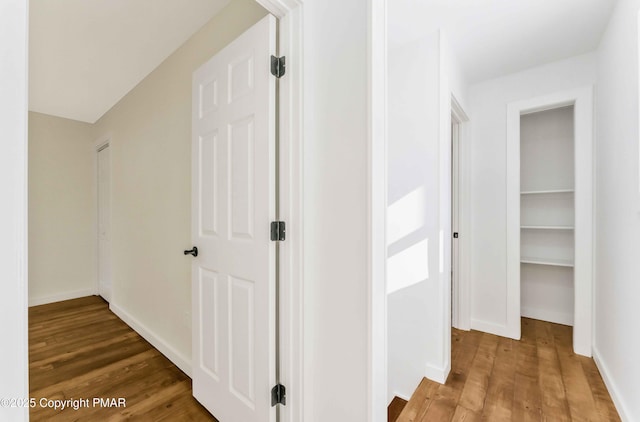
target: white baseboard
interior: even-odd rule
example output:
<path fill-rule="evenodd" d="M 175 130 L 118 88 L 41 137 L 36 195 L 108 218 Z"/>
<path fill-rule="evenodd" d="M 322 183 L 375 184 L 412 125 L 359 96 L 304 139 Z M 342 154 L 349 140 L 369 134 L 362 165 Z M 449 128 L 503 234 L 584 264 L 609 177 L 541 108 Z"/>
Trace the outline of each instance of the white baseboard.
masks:
<path fill-rule="evenodd" d="M 143 324 L 119 306 L 111 302 L 110 305 L 110 310 L 115 314 L 135 331 L 139 334 L 179 368 L 188 376 L 192 377 L 191 359 L 186 357 L 177 351 L 165 341 L 154 333 Z"/>
<path fill-rule="evenodd" d="M 573 314 L 571 313 L 556 312 L 548 310 L 531 308 L 527 307 L 521 307 L 521 314 L 523 317 L 535 319 L 564 325 L 573 326 L 574 324 L 573 318 Z"/>
<path fill-rule="evenodd" d="M 74 299 L 98 294 L 94 287 L 89 289 L 85 289 L 73 291 L 64 292 L 53 295 L 47 296 L 29 298 L 29 307 L 58 302 L 66 300 Z"/>
<path fill-rule="evenodd" d="M 594 345 L 593 350 L 593 358 L 616 408 L 620 417 L 623 422 L 631 422 L 630 413 L 619 391 L 610 374 L 608 367 L 602 359 L 598 350 Z"/>
<path fill-rule="evenodd" d="M 403 394 L 395 392 L 392 395 L 391 399 L 388 404 L 387 407 L 390 404 L 394 397 L 397 397 L 408 402 L 410 399 L 410 397 L 408 397 L 404 394 Z"/>
<path fill-rule="evenodd" d="M 513 338 L 508 332 L 508 327 L 489 322 L 473 319 L 471 319 L 471 329 L 488 333 L 508 338 Z"/>
<path fill-rule="evenodd" d="M 425 377 L 433 381 L 437 382 L 441 384 L 445 384 L 450 371 L 450 364 L 447 368 L 438 367 L 433 365 L 427 364 L 425 370 Z"/>

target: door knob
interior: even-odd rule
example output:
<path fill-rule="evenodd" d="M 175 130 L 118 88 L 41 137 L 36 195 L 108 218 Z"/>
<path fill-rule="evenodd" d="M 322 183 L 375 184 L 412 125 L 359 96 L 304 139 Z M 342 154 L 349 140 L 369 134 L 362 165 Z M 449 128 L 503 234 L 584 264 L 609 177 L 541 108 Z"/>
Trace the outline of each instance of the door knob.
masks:
<path fill-rule="evenodd" d="M 199 256 L 198 255 L 198 248 L 194 246 L 191 250 L 184 250 L 184 255 L 189 255 L 189 254 L 195 257 Z"/>

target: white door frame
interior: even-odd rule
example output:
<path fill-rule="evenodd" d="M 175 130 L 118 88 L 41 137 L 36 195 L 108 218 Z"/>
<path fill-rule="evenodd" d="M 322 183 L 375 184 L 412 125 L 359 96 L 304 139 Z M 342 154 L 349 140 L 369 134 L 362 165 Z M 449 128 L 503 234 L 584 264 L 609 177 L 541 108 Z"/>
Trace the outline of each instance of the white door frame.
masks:
<path fill-rule="evenodd" d="M 456 147 L 454 151 L 457 152 L 457 174 L 452 177 L 457 177 L 457 197 L 458 227 L 459 237 L 457 241 L 456 277 L 452 277 L 452 310 L 452 327 L 464 330 L 470 330 L 470 300 L 469 302 L 471 284 L 469 278 L 470 225 L 470 212 L 469 208 L 470 188 L 470 168 L 469 164 L 470 150 L 469 139 L 467 135 L 469 118 L 453 94 L 451 100 L 452 141 Z M 452 154 L 452 165 L 454 158 Z"/>
<path fill-rule="evenodd" d="M 508 336 L 517 339 L 521 337 L 520 257 L 520 115 L 566 106 L 574 105 L 575 202 L 575 220 L 574 241 L 575 245 L 574 272 L 574 317 L 573 340 L 574 352 L 585 356 L 592 356 L 593 309 L 594 237 L 594 213 L 593 112 L 593 85 L 580 88 L 551 94 L 545 96 L 509 103 L 507 107 L 507 218 L 507 318 L 506 325 Z"/>
<path fill-rule="evenodd" d="M 280 415 L 282 422 L 304 421 L 303 366 L 304 289 L 303 266 L 303 198 L 302 194 L 303 178 L 303 116 L 302 112 L 303 96 L 303 68 L 302 64 L 303 52 L 303 12 L 302 0 L 255 0 L 279 20 L 278 56 L 286 56 L 286 73 L 279 82 L 279 218 L 287 224 L 287 239 L 280 244 L 280 267 L 279 271 L 280 299 L 280 381 L 287 389 L 287 406 L 281 406 Z"/>
<path fill-rule="evenodd" d="M 280 123 L 280 218 L 287 223 L 287 240 L 280 245 L 281 361 L 281 381 L 287 388 L 288 403 L 281 415 L 283 421 L 291 422 L 304 421 L 305 394 L 303 390 L 304 358 L 304 329 L 303 217 L 303 110 L 303 39 L 304 29 L 303 0 L 255 0 L 279 19 L 279 55 L 286 56 L 287 75 L 280 81 L 279 105 Z M 387 45 L 386 0 L 368 0 L 368 85 L 369 89 L 368 110 L 369 145 L 368 158 L 369 167 L 367 192 L 369 213 L 368 218 L 369 237 L 368 242 L 368 341 L 367 420 L 371 422 L 387 422 L 387 388 L 386 275 L 386 147 Z"/>
<path fill-rule="evenodd" d="M 99 295 L 100 293 L 100 272 L 99 268 L 100 258 L 99 253 L 100 249 L 99 234 L 99 215 L 100 209 L 98 191 L 99 176 L 98 153 L 107 146 L 111 148 L 111 141 L 112 135 L 109 133 L 98 138 L 94 143 L 94 155 L 93 159 L 94 171 L 94 203 L 96 207 L 96 210 L 94 218 L 94 232 L 96 235 L 95 243 L 96 275 L 94 290 L 94 294 Z M 111 280 L 111 286 L 108 298 L 104 298 L 110 302 L 111 302 L 114 295 L 113 290 L 113 280 Z M 112 207 L 112 195 L 110 195 L 109 206 Z M 113 179 L 110 171 L 110 178 Z M 110 191 L 113 192 L 112 185 Z M 110 150 L 111 154 L 114 150 Z M 109 164 L 111 166 L 112 159 Z"/>
<path fill-rule="evenodd" d="M 0 350 L 0 371 L 2 378 L 0 385 L 0 398 L 29 398 L 28 361 L 28 187 L 27 181 L 28 159 L 28 41 L 28 0 L 6 0 L 0 3 L 0 55 L 4 61 L 0 69 L 0 137 L 4 140 L 0 157 L 0 192 L 3 202 L 0 212 L 0 277 L 3 281 L 3 291 L 0 297 L 0 327 L 3 337 L 3 346 Z M 0 420 L 28 420 L 29 410 L 26 406 L 19 407 L 0 406 Z"/>
<path fill-rule="evenodd" d="M 368 316 L 368 388 L 367 395 L 368 403 L 367 422 L 387 422 L 387 386 L 388 382 L 387 365 L 387 283 L 386 278 L 387 244 L 386 234 L 387 220 L 387 17 L 387 0 L 369 0 L 368 33 L 368 111 L 368 184 L 367 188 L 368 206 L 368 229 L 369 233 L 368 244 Z"/>

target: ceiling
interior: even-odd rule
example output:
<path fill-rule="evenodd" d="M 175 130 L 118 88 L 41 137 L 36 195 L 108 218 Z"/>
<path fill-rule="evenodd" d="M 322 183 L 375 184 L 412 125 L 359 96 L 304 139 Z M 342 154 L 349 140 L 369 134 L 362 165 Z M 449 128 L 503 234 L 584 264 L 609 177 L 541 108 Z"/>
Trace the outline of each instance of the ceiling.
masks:
<path fill-rule="evenodd" d="M 616 0 L 396 0 L 388 1 L 389 45 L 393 47 L 425 36 L 441 28 L 460 62 L 469 83 L 478 82 L 595 50 L 607 24 Z"/>
<path fill-rule="evenodd" d="M 67 118 L 93 123 L 98 119 L 201 27 L 231 1 L 228 0 L 110 0 L 30 0 L 30 110 Z"/>
<path fill-rule="evenodd" d="M 92 123 L 98 119 L 203 25 L 231 1 L 229 0 L 75 0 L 30 0 L 30 110 Z M 388 2 L 389 44 L 395 46 L 427 35 L 442 27 L 470 84 L 591 51 L 596 49 L 616 0 L 392 0 Z"/>

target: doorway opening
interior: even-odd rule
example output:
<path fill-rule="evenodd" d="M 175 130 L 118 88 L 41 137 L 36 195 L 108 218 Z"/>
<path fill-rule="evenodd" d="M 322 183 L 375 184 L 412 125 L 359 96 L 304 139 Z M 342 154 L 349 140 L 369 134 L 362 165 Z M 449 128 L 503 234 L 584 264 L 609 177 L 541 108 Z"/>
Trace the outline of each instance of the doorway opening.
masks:
<path fill-rule="evenodd" d="M 465 229 L 469 226 L 464 222 L 468 213 L 465 212 L 468 184 L 466 180 L 465 161 L 466 146 L 464 140 L 464 125 L 469 119 L 458 102 L 452 95 L 451 102 L 451 132 L 450 136 L 451 146 L 451 185 L 451 272 L 451 327 L 466 330 L 470 328 L 469 316 L 468 287 L 465 275 L 465 264 L 464 260 L 466 251 L 465 246 L 468 242 L 468 237 L 465 237 Z"/>
<path fill-rule="evenodd" d="M 111 260 L 111 170 L 110 166 L 111 158 L 110 154 L 111 150 L 109 140 L 99 143 L 96 150 L 97 158 L 97 219 L 98 273 L 98 294 L 109 303 L 111 300 L 111 281 L 112 277 Z"/>
<path fill-rule="evenodd" d="M 574 317 L 574 238 L 575 216 L 574 196 L 575 188 L 574 170 L 575 166 L 574 143 L 574 106 L 570 105 L 558 108 L 520 115 L 520 179 L 521 195 L 520 199 L 521 249 L 521 316 L 564 325 L 573 326 Z"/>
<path fill-rule="evenodd" d="M 459 275 L 458 245 L 459 231 L 459 215 L 458 211 L 459 203 L 459 161 L 458 156 L 459 144 L 459 123 L 455 121 L 455 117 L 452 113 L 451 134 L 451 228 L 452 234 L 451 249 L 451 324 L 453 327 L 457 326 L 458 314 L 458 293 L 457 288 L 458 284 L 457 279 Z"/>
<path fill-rule="evenodd" d="M 573 349 L 576 354 L 592 356 L 593 224 L 593 86 L 576 89 L 508 104 L 507 117 L 507 326 L 509 338 L 521 338 L 521 316 L 531 317 L 568 325 L 573 323 Z M 546 125 L 540 126 L 541 121 L 547 121 Z"/>

